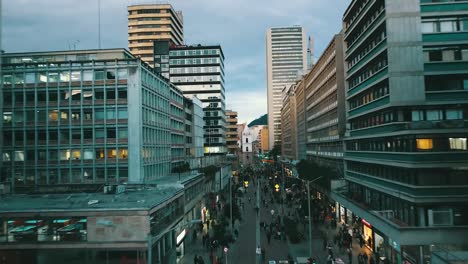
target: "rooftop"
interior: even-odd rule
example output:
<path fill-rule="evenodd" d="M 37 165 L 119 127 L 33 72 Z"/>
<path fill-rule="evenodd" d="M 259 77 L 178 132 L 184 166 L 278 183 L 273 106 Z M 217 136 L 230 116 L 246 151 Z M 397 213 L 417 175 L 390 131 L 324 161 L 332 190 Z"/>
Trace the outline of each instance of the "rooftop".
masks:
<path fill-rule="evenodd" d="M 0 199 L 0 215 L 4 214 L 19 213 L 42 213 L 46 212 L 50 213 L 59 212 L 74 212 L 78 211 L 83 212 L 108 211 L 149 210 L 182 193 L 184 187 L 180 184 L 167 185 L 160 186 L 144 186 L 146 185 L 136 186 L 131 189 L 126 189 L 124 193 L 117 194 L 89 193 L 44 194 L 16 194 L 5 196 Z"/>

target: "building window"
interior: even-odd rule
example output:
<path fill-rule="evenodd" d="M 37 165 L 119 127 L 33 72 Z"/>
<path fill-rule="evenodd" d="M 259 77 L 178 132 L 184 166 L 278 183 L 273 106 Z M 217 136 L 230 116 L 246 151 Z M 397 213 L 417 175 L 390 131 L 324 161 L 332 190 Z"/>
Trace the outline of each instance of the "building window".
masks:
<path fill-rule="evenodd" d="M 424 111 L 420 110 L 413 110 L 412 113 L 412 121 L 420 121 L 424 120 Z"/>
<path fill-rule="evenodd" d="M 449 109 L 451 110 L 446 110 L 446 119 L 449 120 L 456 120 L 463 119 L 463 112 L 461 110 Z"/>
<path fill-rule="evenodd" d="M 416 139 L 416 143 L 418 151 L 419 150 L 428 150 L 433 149 L 433 140 L 431 139 Z"/>
<path fill-rule="evenodd" d="M 450 148 L 450 149 L 455 150 L 467 150 L 467 138 L 449 138 Z"/>
<path fill-rule="evenodd" d="M 427 120 L 432 121 L 438 120 L 442 120 L 443 119 L 443 115 L 441 110 L 427 110 Z"/>
<path fill-rule="evenodd" d="M 429 61 L 442 61 L 442 51 L 440 50 L 432 50 L 434 51 L 429 51 Z"/>

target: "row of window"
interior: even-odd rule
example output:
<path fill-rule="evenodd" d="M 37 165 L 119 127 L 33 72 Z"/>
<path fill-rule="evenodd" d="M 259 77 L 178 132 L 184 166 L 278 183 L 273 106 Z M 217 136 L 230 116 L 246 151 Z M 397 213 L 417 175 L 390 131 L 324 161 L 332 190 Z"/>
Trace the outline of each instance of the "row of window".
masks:
<path fill-rule="evenodd" d="M 57 184 L 80 183 L 90 183 L 97 182 L 101 183 L 106 182 L 108 183 L 113 182 L 122 182 L 127 181 L 128 175 L 128 167 L 120 165 L 119 167 L 109 166 L 107 168 L 95 167 L 73 168 L 74 167 L 57 169 L 58 168 L 30 168 L 16 167 L 13 172 L 8 168 L 4 168 L 3 175 L 12 175 L 16 186 L 25 185 L 43 184 Z"/>
<path fill-rule="evenodd" d="M 224 80 L 221 75 L 209 75 L 207 76 L 184 76 L 170 77 L 170 81 L 174 83 L 193 82 L 224 82 Z"/>
<path fill-rule="evenodd" d="M 121 140 L 128 138 L 128 131 L 126 127 L 108 127 L 106 128 L 98 128 L 94 129 L 90 128 L 76 129 L 65 129 L 63 128 L 59 129 L 37 130 L 9 131 L 7 130 L 3 132 L 4 145 L 9 146 L 22 145 L 26 141 L 27 145 L 34 145 L 35 141 L 38 144 L 49 140 L 49 145 L 59 140 L 62 145 L 69 144 L 71 139 L 73 145 L 77 141 L 88 141 L 92 141 L 94 138 L 97 142 L 99 141 L 104 142 L 104 139 L 117 139 Z"/>
<path fill-rule="evenodd" d="M 382 69 L 386 67 L 388 63 L 387 59 L 387 55 L 388 54 L 384 53 L 375 58 L 372 62 L 365 66 L 365 68 L 359 71 L 359 73 L 353 78 L 349 80 L 348 79 L 349 86 L 349 90 L 350 90 L 359 85 L 377 73 Z"/>
<path fill-rule="evenodd" d="M 98 100 L 127 100 L 127 89 L 119 89 L 117 90 L 113 89 L 94 89 L 96 90 L 87 89 L 59 90 L 40 91 L 39 90 L 33 91 L 27 91 L 23 93 L 23 91 L 18 91 L 13 93 L 7 92 L 4 93 L 4 104 L 8 106 L 10 105 L 15 106 L 15 104 L 22 105 L 26 105 L 29 107 L 34 107 L 35 103 L 43 105 L 47 104 L 51 105 L 59 103 L 66 103 L 70 100 L 74 102 L 90 102 L 94 101 L 98 104 Z"/>
<path fill-rule="evenodd" d="M 85 110 L 87 109 L 79 110 L 81 109 L 52 110 L 47 111 L 45 110 L 19 110 L 12 112 L 5 111 L 3 114 L 3 120 L 4 124 L 8 124 L 15 123 L 18 127 L 18 123 L 29 122 L 58 122 L 59 120 L 63 123 L 68 123 L 68 120 L 76 121 L 85 120 L 83 121 L 118 119 L 128 119 L 128 113 L 126 108 L 107 108 L 106 110 L 102 109 L 91 109 Z"/>
<path fill-rule="evenodd" d="M 22 84 L 45 83 L 67 82 L 102 80 L 123 80 L 127 79 L 128 75 L 128 69 L 124 68 L 118 69 L 94 70 L 75 71 L 75 70 L 70 71 L 52 72 L 26 72 L 16 73 L 12 74 L 8 73 L 3 74 L 3 84 L 7 85 L 12 84 Z"/>
<path fill-rule="evenodd" d="M 387 80 L 369 89 L 353 98 L 349 100 L 349 106 L 351 110 L 356 108 L 374 101 L 385 96 L 389 94 L 388 82 Z"/>
<path fill-rule="evenodd" d="M 368 41 L 366 41 L 367 45 L 361 48 L 360 49 L 357 53 L 357 54 L 347 60 L 348 62 L 348 69 L 349 69 L 355 65 L 368 54 L 378 45 L 386 38 L 386 28 L 384 24 L 381 29 L 380 29 L 370 37 L 369 37 Z"/>
<path fill-rule="evenodd" d="M 468 172 L 465 170 L 460 170 L 440 168 L 422 169 L 413 169 L 398 167 L 365 163 L 350 161 L 346 161 L 348 171 L 366 174 L 376 177 L 389 180 L 412 185 L 421 186 L 455 185 L 468 185 L 468 177 L 464 177 Z"/>
<path fill-rule="evenodd" d="M 217 73 L 222 71 L 221 67 L 217 66 L 213 66 L 215 67 L 194 67 L 174 68 L 170 68 L 170 73 L 173 74 L 184 74 L 203 73 Z"/>
<path fill-rule="evenodd" d="M 467 151 L 467 137 L 456 137 L 452 138 L 438 137 L 416 138 L 412 136 L 407 136 L 405 137 L 396 137 L 382 138 L 350 141 L 346 142 L 346 147 L 347 151 L 375 151 L 396 152 L 437 151 Z"/>
<path fill-rule="evenodd" d="M 468 17 L 454 17 L 450 18 L 446 18 L 434 20 L 422 20 L 422 33 L 446 33 L 455 32 L 468 31 Z"/>
<path fill-rule="evenodd" d="M 128 149 L 125 147 L 121 148 L 106 148 L 108 149 L 100 148 L 72 149 L 50 150 L 19 150 L 9 152 L 7 151 L 3 152 L 3 161 L 28 162 L 40 161 L 75 160 L 91 160 L 118 159 L 128 159 Z"/>
<path fill-rule="evenodd" d="M 220 64 L 221 61 L 219 57 L 215 58 L 204 58 L 184 59 L 170 59 L 170 65 L 188 65 L 207 64 Z"/>
<path fill-rule="evenodd" d="M 142 117 L 143 124 L 152 126 L 155 125 L 166 128 L 169 128 L 171 124 L 170 123 L 171 119 L 167 113 L 162 113 L 148 108 L 144 108 Z"/>
<path fill-rule="evenodd" d="M 394 109 L 394 110 L 379 111 L 354 119 L 350 122 L 351 126 L 351 130 L 371 127 L 394 122 L 426 121 L 453 120 L 460 120 L 468 117 L 468 110 L 458 109 L 426 109 L 416 110 L 406 109 L 398 110 Z"/>
<path fill-rule="evenodd" d="M 148 107 L 152 109 L 157 109 L 161 110 L 165 112 L 169 112 L 170 110 L 170 104 L 169 100 L 165 97 L 152 91 L 144 89 L 143 92 L 142 97 L 142 101 L 143 105 Z"/>
<path fill-rule="evenodd" d="M 425 62 L 441 62 L 464 61 L 468 61 L 468 47 L 462 46 L 464 47 L 446 47 L 438 49 L 425 50 L 424 52 L 424 56 Z"/>
<path fill-rule="evenodd" d="M 143 143 L 146 144 L 156 144 L 160 145 L 165 143 L 166 147 L 170 145 L 171 134 L 168 130 L 164 130 L 160 128 L 150 127 L 143 127 Z"/>
<path fill-rule="evenodd" d="M 362 35 L 368 32 L 368 30 L 371 26 L 379 17 L 384 12 L 385 6 L 384 8 L 385 4 L 382 0 L 376 7 L 369 11 L 368 16 L 364 22 L 361 22 L 360 27 L 355 30 L 352 35 L 348 38 L 347 42 L 347 46 L 348 48 L 352 46 Z"/>
<path fill-rule="evenodd" d="M 366 6 L 369 2 L 371 0 L 361 0 L 363 1 L 359 2 L 359 7 L 357 3 L 355 7 L 354 7 L 352 11 L 353 13 L 351 17 L 345 21 L 346 23 L 346 30 L 354 22 L 356 18 L 358 18 L 361 13 Z"/>
<path fill-rule="evenodd" d="M 171 57 L 176 56 L 188 56 L 207 55 L 218 55 L 220 54 L 220 50 L 218 49 L 202 49 L 198 50 L 173 50 L 169 52 L 169 54 Z"/>
<path fill-rule="evenodd" d="M 435 91 L 458 90 L 463 90 L 468 91 L 468 74 L 463 75 L 444 75 L 442 79 L 439 75 L 433 76 L 425 76 L 425 87 L 426 91 Z"/>

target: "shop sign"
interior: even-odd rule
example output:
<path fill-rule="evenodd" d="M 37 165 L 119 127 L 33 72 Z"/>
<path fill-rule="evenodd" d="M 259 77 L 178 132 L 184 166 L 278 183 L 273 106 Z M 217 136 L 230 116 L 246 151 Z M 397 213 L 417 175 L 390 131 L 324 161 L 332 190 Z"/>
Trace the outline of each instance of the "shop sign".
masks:
<path fill-rule="evenodd" d="M 176 244 L 179 245 L 180 243 L 184 238 L 186 234 L 186 229 L 183 229 L 181 233 L 177 236 L 176 240 Z"/>
<path fill-rule="evenodd" d="M 399 244 L 395 241 L 393 239 L 389 238 L 388 241 L 389 245 L 397 251 L 399 252 L 401 251 L 401 247 L 400 244 Z"/>
<path fill-rule="evenodd" d="M 361 219 L 361 222 L 365 225 L 370 228 L 372 228 L 372 225 L 370 223 L 363 219 Z"/>

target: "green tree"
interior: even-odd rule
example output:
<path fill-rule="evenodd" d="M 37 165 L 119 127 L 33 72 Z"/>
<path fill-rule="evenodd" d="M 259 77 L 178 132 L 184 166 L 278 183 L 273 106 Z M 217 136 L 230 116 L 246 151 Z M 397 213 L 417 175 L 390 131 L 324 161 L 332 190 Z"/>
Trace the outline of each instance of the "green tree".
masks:
<path fill-rule="evenodd" d="M 280 154 L 281 156 L 281 143 L 276 143 L 272 149 L 269 154 L 270 154 L 270 156 L 274 159 L 272 160 L 277 161 L 277 158 Z"/>

